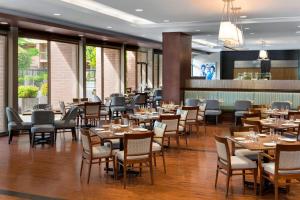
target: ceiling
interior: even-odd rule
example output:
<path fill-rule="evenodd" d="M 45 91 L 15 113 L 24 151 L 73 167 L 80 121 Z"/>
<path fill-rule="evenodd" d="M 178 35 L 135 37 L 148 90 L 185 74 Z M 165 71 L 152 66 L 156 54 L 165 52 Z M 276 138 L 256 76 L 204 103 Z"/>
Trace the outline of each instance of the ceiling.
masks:
<path fill-rule="evenodd" d="M 152 24 L 143 25 L 135 24 L 91 10 L 77 6 L 58 0 L 0 0 L 0 12 L 18 15 L 25 15 L 50 21 L 65 24 L 69 23 L 76 24 L 83 27 L 91 27 L 95 29 L 105 29 L 110 32 L 117 32 L 161 42 L 162 38 L 162 32 L 184 32 L 192 34 L 193 39 L 199 39 L 213 43 L 218 44 L 217 38 L 218 36 L 219 23 L 222 16 L 223 0 L 135 0 L 94 0 L 98 2 L 122 11 L 155 22 Z M 233 5 L 242 7 L 241 15 L 247 16 L 247 18 L 240 19 L 240 23 L 244 29 L 245 43 L 243 50 L 256 50 L 261 48 L 261 40 L 266 41 L 266 49 L 300 49 L 300 17 L 300 7 L 299 0 L 239 0 L 235 0 Z M 211 45 L 204 46 L 193 44 L 193 48 L 209 51 L 218 51 L 220 47 L 211 48 Z M 143 9 L 143 12 L 137 12 L 136 8 Z M 60 16 L 52 15 L 59 12 Z"/>

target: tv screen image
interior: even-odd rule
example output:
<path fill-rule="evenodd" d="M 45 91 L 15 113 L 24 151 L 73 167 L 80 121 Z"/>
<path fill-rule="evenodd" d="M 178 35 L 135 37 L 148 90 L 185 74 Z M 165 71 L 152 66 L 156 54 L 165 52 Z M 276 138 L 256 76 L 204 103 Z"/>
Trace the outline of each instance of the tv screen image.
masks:
<path fill-rule="evenodd" d="M 192 63 L 192 77 L 197 77 L 202 78 L 208 80 L 215 80 L 216 78 L 216 63 L 201 63 L 196 61 L 198 60 L 193 60 Z"/>

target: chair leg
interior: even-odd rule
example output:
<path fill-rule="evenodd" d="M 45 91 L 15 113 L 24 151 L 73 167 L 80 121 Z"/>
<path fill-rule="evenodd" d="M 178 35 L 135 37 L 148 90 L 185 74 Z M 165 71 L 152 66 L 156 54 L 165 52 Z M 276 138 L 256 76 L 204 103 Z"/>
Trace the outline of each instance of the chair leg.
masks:
<path fill-rule="evenodd" d="M 152 186 L 154 184 L 153 171 L 153 167 L 152 160 L 151 158 L 149 165 L 150 165 L 150 170 L 151 182 Z"/>
<path fill-rule="evenodd" d="M 82 158 L 80 172 L 80 177 L 82 174 L 83 166 L 84 158 Z"/>
<path fill-rule="evenodd" d="M 142 173 L 142 163 L 140 163 L 139 166 L 139 174 L 141 177 Z"/>
<path fill-rule="evenodd" d="M 217 186 L 218 178 L 219 168 L 217 165 L 215 180 L 215 189 Z"/>
<path fill-rule="evenodd" d="M 124 186 L 123 186 L 125 190 L 126 188 L 127 174 L 127 165 L 124 161 L 123 166 L 123 182 Z"/>
<path fill-rule="evenodd" d="M 254 191 L 256 195 L 257 193 L 257 172 L 258 174 L 257 169 L 254 169 L 253 171 L 254 185 Z"/>
<path fill-rule="evenodd" d="M 278 200 L 278 194 L 279 196 L 278 191 L 278 178 L 276 177 L 274 177 L 274 184 L 275 196 L 275 200 Z"/>
<path fill-rule="evenodd" d="M 35 137 L 35 133 L 32 133 L 32 139 L 31 137 L 32 145 L 31 143 L 33 149 L 35 146 L 35 140 L 34 142 Z"/>
<path fill-rule="evenodd" d="M 89 164 L 88 177 L 87 184 L 89 184 L 90 178 L 91 169 L 92 165 L 92 160 L 89 160 Z"/>
<path fill-rule="evenodd" d="M 226 182 L 226 197 L 228 197 L 229 184 L 230 180 L 231 174 L 230 172 L 227 173 Z"/>
<path fill-rule="evenodd" d="M 72 133 L 73 140 L 77 141 L 75 140 L 77 140 L 75 127 L 74 127 L 71 129 Z"/>
<path fill-rule="evenodd" d="M 264 172 L 260 171 L 261 175 L 260 173 L 260 192 L 259 190 L 260 195 L 262 195 L 264 183 L 263 173 Z"/>
<path fill-rule="evenodd" d="M 109 158 L 107 158 L 105 159 L 106 165 L 106 173 L 108 173 L 109 167 Z M 100 162 L 99 161 L 99 163 L 100 163 Z"/>
<path fill-rule="evenodd" d="M 216 116 L 216 126 L 218 123 L 218 116 Z"/>
<path fill-rule="evenodd" d="M 14 134 L 12 130 L 10 130 L 9 133 L 9 137 L 8 144 L 10 144 L 12 140 L 13 136 L 13 134 Z"/>
<path fill-rule="evenodd" d="M 162 151 L 162 156 L 164 169 L 164 173 L 166 173 L 166 166 L 165 162 L 164 149 L 162 149 L 161 153 Z"/>
<path fill-rule="evenodd" d="M 185 131 L 184 133 L 185 137 L 186 147 L 188 146 L 188 137 Z"/>
<path fill-rule="evenodd" d="M 156 167 L 156 153 L 153 153 L 154 166 Z"/>
<path fill-rule="evenodd" d="M 242 170 L 243 186 L 243 192 L 245 192 L 245 170 Z"/>
<path fill-rule="evenodd" d="M 177 133 L 176 138 L 177 147 L 179 147 L 180 146 L 179 141 L 179 135 Z"/>

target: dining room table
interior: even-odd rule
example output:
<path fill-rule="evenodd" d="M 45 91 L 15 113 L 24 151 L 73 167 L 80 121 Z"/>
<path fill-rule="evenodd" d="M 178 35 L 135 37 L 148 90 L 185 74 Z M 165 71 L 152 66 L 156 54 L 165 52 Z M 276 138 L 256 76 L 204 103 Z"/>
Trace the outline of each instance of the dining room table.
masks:
<path fill-rule="evenodd" d="M 281 136 L 277 134 L 266 134 L 260 133 L 254 134 L 254 133 L 250 131 L 248 132 L 244 132 L 242 133 L 247 136 L 242 137 L 240 136 L 234 137 L 236 136 L 227 136 L 227 139 L 240 146 L 251 151 L 265 151 L 272 150 L 276 149 L 276 145 L 279 144 L 293 145 L 297 144 L 300 145 L 300 141 L 297 140 L 297 138 L 293 138 Z M 238 131 L 237 134 L 238 136 Z"/>

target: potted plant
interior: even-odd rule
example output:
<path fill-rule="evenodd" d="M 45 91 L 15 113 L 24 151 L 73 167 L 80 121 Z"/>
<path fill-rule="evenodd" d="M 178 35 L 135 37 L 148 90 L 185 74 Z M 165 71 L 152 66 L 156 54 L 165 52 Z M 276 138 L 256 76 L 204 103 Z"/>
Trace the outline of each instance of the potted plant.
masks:
<path fill-rule="evenodd" d="M 38 87 L 34 86 L 26 86 L 22 85 L 18 87 L 18 97 L 20 109 L 21 113 L 22 112 L 29 110 L 31 110 L 34 105 L 38 104 L 38 99 L 36 98 L 38 93 Z"/>

